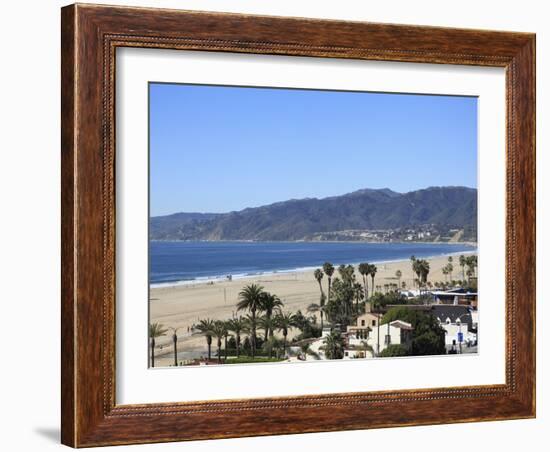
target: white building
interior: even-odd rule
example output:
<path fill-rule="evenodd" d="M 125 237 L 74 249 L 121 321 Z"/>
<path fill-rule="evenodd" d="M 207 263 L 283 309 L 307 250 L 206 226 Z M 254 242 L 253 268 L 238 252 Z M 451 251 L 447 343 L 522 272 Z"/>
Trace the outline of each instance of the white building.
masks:
<path fill-rule="evenodd" d="M 448 349 L 459 347 L 461 341 L 463 345 L 467 343 L 474 344 L 477 340 L 477 312 L 467 306 L 455 305 L 434 305 L 431 312 L 438 319 L 440 324 L 446 330 L 445 342 Z"/>
<path fill-rule="evenodd" d="M 344 354 L 344 359 L 359 358 L 371 358 L 380 353 L 390 345 L 394 344 L 403 345 L 409 348 L 411 342 L 413 329 L 411 324 L 400 320 L 396 320 L 385 324 L 381 324 L 382 314 L 367 312 L 357 318 L 356 326 L 348 326 L 346 334 L 347 340 L 347 345 Z"/>

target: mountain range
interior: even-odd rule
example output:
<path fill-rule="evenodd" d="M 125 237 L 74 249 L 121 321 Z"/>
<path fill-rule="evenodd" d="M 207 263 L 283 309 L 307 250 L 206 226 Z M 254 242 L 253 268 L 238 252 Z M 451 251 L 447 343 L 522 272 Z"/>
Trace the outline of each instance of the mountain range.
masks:
<path fill-rule="evenodd" d="M 224 213 L 189 213 L 183 212 L 164 216 L 150 217 L 150 239 L 155 240 L 245 240 L 278 241 L 309 240 L 315 235 L 337 231 L 354 230 L 384 230 L 404 228 L 427 224 L 441 226 L 475 229 L 477 221 L 477 189 L 465 187 L 449 186 L 445 187 L 434 187 L 403 193 L 399 193 L 386 188 L 382 189 L 363 189 L 342 195 L 319 199 L 315 198 L 294 199 L 262 206 Z"/>

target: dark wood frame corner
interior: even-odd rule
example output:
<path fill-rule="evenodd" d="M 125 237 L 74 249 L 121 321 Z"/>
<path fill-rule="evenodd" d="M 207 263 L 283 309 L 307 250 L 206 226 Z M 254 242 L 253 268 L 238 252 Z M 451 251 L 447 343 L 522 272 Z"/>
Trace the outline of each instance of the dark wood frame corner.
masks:
<path fill-rule="evenodd" d="M 535 38 L 534 34 L 210 13 L 76 4 L 62 8 L 62 422 L 62 443 L 76 447 L 355 429 L 535 417 Z M 139 47 L 269 54 L 505 67 L 506 71 L 507 136 L 506 275 L 506 384 L 499 385 L 255 399 L 120 406 L 115 403 L 115 362 L 114 358 L 115 280 L 114 68 L 116 47 Z"/>

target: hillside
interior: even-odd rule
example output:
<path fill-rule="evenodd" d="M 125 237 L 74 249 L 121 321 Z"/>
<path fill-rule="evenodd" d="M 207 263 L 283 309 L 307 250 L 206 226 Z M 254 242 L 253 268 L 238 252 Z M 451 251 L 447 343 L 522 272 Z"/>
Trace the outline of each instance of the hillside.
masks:
<path fill-rule="evenodd" d="M 430 188 L 404 193 L 398 193 L 388 189 L 363 189 L 344 195 L 320 199 L 312 198 L 285 201 L 259 207 L 221 214 L 179 213 L 167 216 L 152 217 L 150 223 L 150 238 L 156 240 L 322 240 L 325 235 L 336 231 L 359 230 L 393 230 L 425 225 L 445 226 L 451 228 L 475 230 L 477 221 L 477 189 L 462 187 L 430 187 Z"/>

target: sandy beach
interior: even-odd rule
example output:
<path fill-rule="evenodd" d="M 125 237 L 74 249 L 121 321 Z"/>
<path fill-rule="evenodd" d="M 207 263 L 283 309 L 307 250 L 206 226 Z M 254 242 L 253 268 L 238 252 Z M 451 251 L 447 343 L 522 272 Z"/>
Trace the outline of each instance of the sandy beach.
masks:
<path fill-rule="evenodd" d="M 239 292 L 243 286 L 253 283 L 262 285 L 265 290 L 278 295 L 284 304 L 284 310 L 295 312 L 300 309 L 304 314 L 311 303 L 318 303 L 320 294 L 318 284 L 313 275 L 313 270 L 261 275 L 231 280 L 226 280 L 162 287 L 155 287 L 150 289 L 150 323 L 158 322 L 167 327 L 178 328 L 178 352 L 201 351 L 206 348 L 204 337 L 192 335 L 189 328 L 200 319 L 226 320 L 237 314 L 236 307 Z M 397 269 L 402 272 L 401 281 L 406 283 L 412 289 L 415 276 L 412 271 L 410 260 L 376 264 L 378 269 L 375 279 L 375 286 L 399 282 L 395 275 Z M 170 334 L 157 339 L 156 366 L 164 366 L 172 364 L 172 351 Z M 446 255 L 429 259 L 430 267 L 429 281 L 445 281 L 442 269 L 448 262 Z M 458 256 L 453 256 L 454 262 L 453 279 L 462 278 L 461 268 L 458 263 Z M 322 281 L 326 292 L 327 280 L 326 275 Z M 356 274 L 360 281 L 360 275 L 356 269 Z M 474 253 L 461 253 L 465 255 Z"/>

